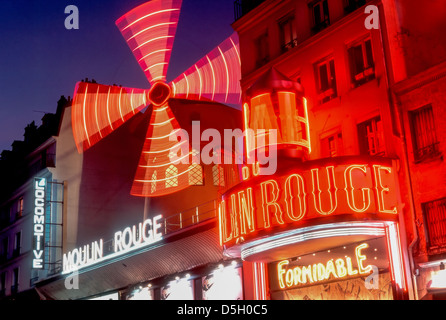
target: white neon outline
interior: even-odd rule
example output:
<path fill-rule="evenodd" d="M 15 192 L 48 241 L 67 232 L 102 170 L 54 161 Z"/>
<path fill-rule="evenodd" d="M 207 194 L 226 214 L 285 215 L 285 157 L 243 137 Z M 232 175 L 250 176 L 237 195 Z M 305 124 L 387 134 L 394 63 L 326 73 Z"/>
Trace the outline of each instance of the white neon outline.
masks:
<path fill-rule="evenodd" d="M 143 71 L 145 72 L 153 68 L 157 67 L 161 65 L 166 65 L 169 63 L 165 62 L 160 62 L 162 63 L 157 63 L 150 66 L 146 69 Z"/>
<path fill-rule="evenodd" d="M 109 123 L 110 126 L 113 131 L 114 129 L 112 125 L 110 116 L 109 107 L 109 102 L 111 87 L 109 87 L 107 98 L 107 115 Z"/>
<path fill-rule="evenodd" d="M 197 66 L 196 64 L 195 67 L 197 71 L 199 78 L 200 87 L 199 96 L 199 100 L 201 100 L 202 90 L 202 78 L 198 67 Z"/>
<path fill-rule="evenodd" d="M 142 30 L 135 34 L 131 37 L 126 40 L 128 42 L 132 39 L 136 37 L 142 33 L 143 33 L 151 29 L 162 26 L 167 25 L 173 25 L 177 23 L 175 22 L 164 22 L 166 23 L 162 23 L 154 25 L 153 25 Z"/>
<path fill-rule="evenodd" d="M 153 38 L 141 44 L 137 47 L 132 50 L 134 52 L 144 46 L 152 42 L 159 40 L 173 38 L 173 36 L 161 36 L 159 37 Z"/>
<path fill-rule="evenodd" d="M 186 99 L 188 99 L 189 95 L 189 91 L 190 89 L 188 79 L 186 74 L 184 72 L 183 75 L 186 81 L 186 86 L 187 90 L 186 95 Z"/>
<path fill-rule="evenodd" d="M 122 108 L 121 103 L 122 92 L 123 88 L 120 89 L 119 99 L 118 108 L 119 106 L 119 111 L 121 118 L 122 121 L 125 122 L 124 119 L 122 112 Z"/>
<path fill-rule="evenodd" d="M 167 12 L 179 11 L 181 9 L 175 8 L 170 8 L 172 9 L 159 10 L 161 11 L 154 12 L 140 18 L 127 25 L 127 26 L 122 29 L 121 28 L 121 32 L 125 30 L 130 27 L 136 23 L 149 17 L 155 15 L 162 13 Z"/>
<path fill-rule="evenodd" d="M 216 80 L 215 73 L 212 62 L 211 61 L 208 56 L 207 54 L 206 57 L 208 61 L 211 68 L 212 73 L 213 77 L 213 88 L 211 100 L 214 100 L 215 94 L 216 84 Z"/>
<path fill-rule="evenodd" d="M 224 55 L 224 54 L 218 45 L 218 50 L 219 50 L 223 59 L 226 71 L 226 76 L 227 76 L 226 80 L 227 84 L 226 89 L 226 93 L 225 102 L 227 102 L 229 93 L 230 80 L 229 77 L 229 71 L 225 56 Z"/>
<path fill-rule="evenodd" d="M 86 102 L 88 90 L 88 83 L 86 86 L 86 90 L 84 95 L 83 110 L 83 123 L 84 129 L 89 146 L 91 146 L 91 142 L 90 141 L 88 132 L 87 128 L 86 119 Z"/>
<path fill-rule="evenodd" d="M 182 129 L 177 129 L 173 131 L 169 134 L 164 136 L 158 137 L 147 137 L 146 140 L 158 140 L 163 139 L 169 137 L 173 134 L 176 134 L 177 132 L 181 130 Z"/>
<path fill-rule="evenodd" d="M 144 60 L 151 55 L 162 52 L 168 52 L 172 50 L 169 49 L 162 49 L 154 51 L 153 51 L 139 59 L 138 62 L 142 62 L 140 61 Z"/>
<path fill-rule="evenodd" d="M 95 115 L 97 128 L 100 135 L 101 139 L 103 138 L 101 131 L 100 124 L 99 126 L 98 111 L 98 105 L 99 91 L 100 87 L 98 85 L 97 94 L 96 92 L 95 107 Z"/>

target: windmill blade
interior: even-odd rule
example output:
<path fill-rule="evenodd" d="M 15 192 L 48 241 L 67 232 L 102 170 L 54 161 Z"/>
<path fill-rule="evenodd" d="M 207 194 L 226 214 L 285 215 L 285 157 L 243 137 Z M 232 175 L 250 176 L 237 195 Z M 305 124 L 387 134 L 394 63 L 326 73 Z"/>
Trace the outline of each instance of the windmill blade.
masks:
<path fill-rule="evenodd" d="M 131 194 L 135 196 L 148 197 L 154 197 L 169 194 L 189 187 L 189 181 L 188 172 L 193 168 L 189 165 L 191 156 L 189 143 L 188 139 L 178 139 L 182 131 L 168 104 L 161 106 L 156 106 L 153 110 L 145 141 L 133 184 Z M 179 161 L 173 161 L 174 157 Z"/>
<path fill-rule="evenodd" d="M 132 10 L 116 21 L 116 24 L 126 41 L 150 83 L 152 84 L 157 81 L 165 81 L 176 31 L 180 14 L 182 0 L 152 0 Z"/>
<path fill-rule="evenodd" d="M 195 100 L 209 100 L 217 102 L 237 105 L 241 104 L 241 90 L 240 86 L 241 72 L 241 65 L 238 35 L 235 33 L 227 39 L 172 82 L 173 94 L 174 98 L 179 98 Z"/>
<path fill-rule="evenodd" d="M 72 106 L 72 124 L 73 132 L 77 148 L 80 153 L 86 150 L 114 131 L 137 113 L 147 106 L 147 97 L 148 91 L 143 89 L 121 88 L 123 87 L 102 85 L 94 83 L 81 82 L 76 85 Z"/>

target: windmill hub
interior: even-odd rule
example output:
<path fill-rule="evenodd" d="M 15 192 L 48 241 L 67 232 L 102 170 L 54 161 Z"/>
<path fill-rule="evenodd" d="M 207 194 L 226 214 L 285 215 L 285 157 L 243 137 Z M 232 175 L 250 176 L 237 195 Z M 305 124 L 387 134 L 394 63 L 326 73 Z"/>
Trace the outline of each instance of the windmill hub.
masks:
<path fill-rule="evenodd" d="M 156 106 L 160 106 L 166 103 L 171 96 L 171 90 L 170 86 L 163 82 L 156 82 L 152 87 L 149 92 L 149 100 Z"/>

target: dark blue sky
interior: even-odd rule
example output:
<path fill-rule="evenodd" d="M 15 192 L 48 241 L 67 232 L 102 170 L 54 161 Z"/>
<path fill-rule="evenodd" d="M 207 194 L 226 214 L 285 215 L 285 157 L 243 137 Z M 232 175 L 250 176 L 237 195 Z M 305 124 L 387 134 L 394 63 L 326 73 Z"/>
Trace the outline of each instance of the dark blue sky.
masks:
<path fill-rule="evenodd" d="M 72 96 L 76 82 L 84 78 L 95 79 L 99 84 L 119 84 L 125 86 L 139 88 L 148 88 L 149 84 L 122 36 L 115 25 L 116 20 L 131 9 L 148 1 L 139 0 L 1 0 L 0 19 L 0 150 L 9 149 L 13 140 L 23 140 L 24 127 L 34 120 L 39 126 L 44 112 L 55 113 L 58 99 L 61 95 Z M 220 43 L 234 31 L 230 25 L 233 21 L 233 0 L 183 0 L 183 5 L 168 73 L 168 81 L 172 80 Z M 80 19 L 79 30 L 65 30 L 64 21 L 67 16 L 64 11 L 67 5 L 75 5 L 79 8 Z"/>

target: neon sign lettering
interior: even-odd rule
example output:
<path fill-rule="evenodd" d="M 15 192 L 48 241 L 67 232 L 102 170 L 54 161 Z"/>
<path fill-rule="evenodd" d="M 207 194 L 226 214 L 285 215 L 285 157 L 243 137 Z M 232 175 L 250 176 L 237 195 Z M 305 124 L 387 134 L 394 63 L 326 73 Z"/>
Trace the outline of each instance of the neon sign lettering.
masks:
<path fill-rule="evenodd" d="M 143 222 L 138 224 L 138 226 L 127 227 L 123 230 L 115 233 L 113 241 L 113 251 L 105 255 L 104 250 L 103 240 L 92 242 L 91 245 L 85 245 L 81 248 L 77 248 L 63 255 L 63 273 L 66 274 L 80 269 L 121 255 L 162 240 L 163 236 L 162 229 L 163 231 L 162 215 L 158 215 L 152 219 L 147 219 Z"/>
<path fill-rule="evenodd" d="M 332 279 L 342 279 L 359 275 L 369 274 L 372 270 L 372 265 L 363 266 L 367 257 L 361 251 L 369 247 L 367 243 L 363 243 L 355 248 L 355 259 L 357 264 L 357 268 L 354 268 L 352 258 L 348 256 L 341 257 L 336 259 L 331 259 L 324 263 L 316 263 L 305 266 L 297 266 L 293 268 L 288 268 L 291 260 L 286 260 L 280 261 L 277 265 L 277 272 L 279 285 L 281 289 L 285 289 L 310 284 L 316 284 L 320 282 Z"/>
<path fill-rule="evenodd" d="M 245 180 L 222 196 L 219 210 L 220 234 L 221 244 L 230 246 L 256 237 L 259 231 L 270 233 L 272 228 L 279 227 L 283 230 L 296 227 L 296 223 L 302 223 L 309 220 L 340 215 L 350 215 L 357 219 L 367 218 L 394 219 L 397 213 L 397 200 L 395 196 L 395 177 L 390 161 L 383 161 L 387 164 L 376 164 L 369 158 L 365 161 L 358 163 L 357 157 L 346 157 L 330 161 L 331 165 L 319 166 L 309 163 L 305 167 L 298 169 L 290 169 L 286 172 L 282 171 L 266 181 L 264 177 L 251 175 L 247 167 L 242 170 Z M 336 165 L 331 164 L 337 161 L 340 163 Z"/>
<path fill-rule="evenodd" d="M 44 269 L 44 241 L 45 219 L 45 198 L 46 178 L 36 178 L 34 184 L 35 197 L 34 208 L 34 212 L 33 223 L 34 221 L 33 234 L 34 241 L 33 250 L 33 261 L 32 263 L 33 269 Z"/>

